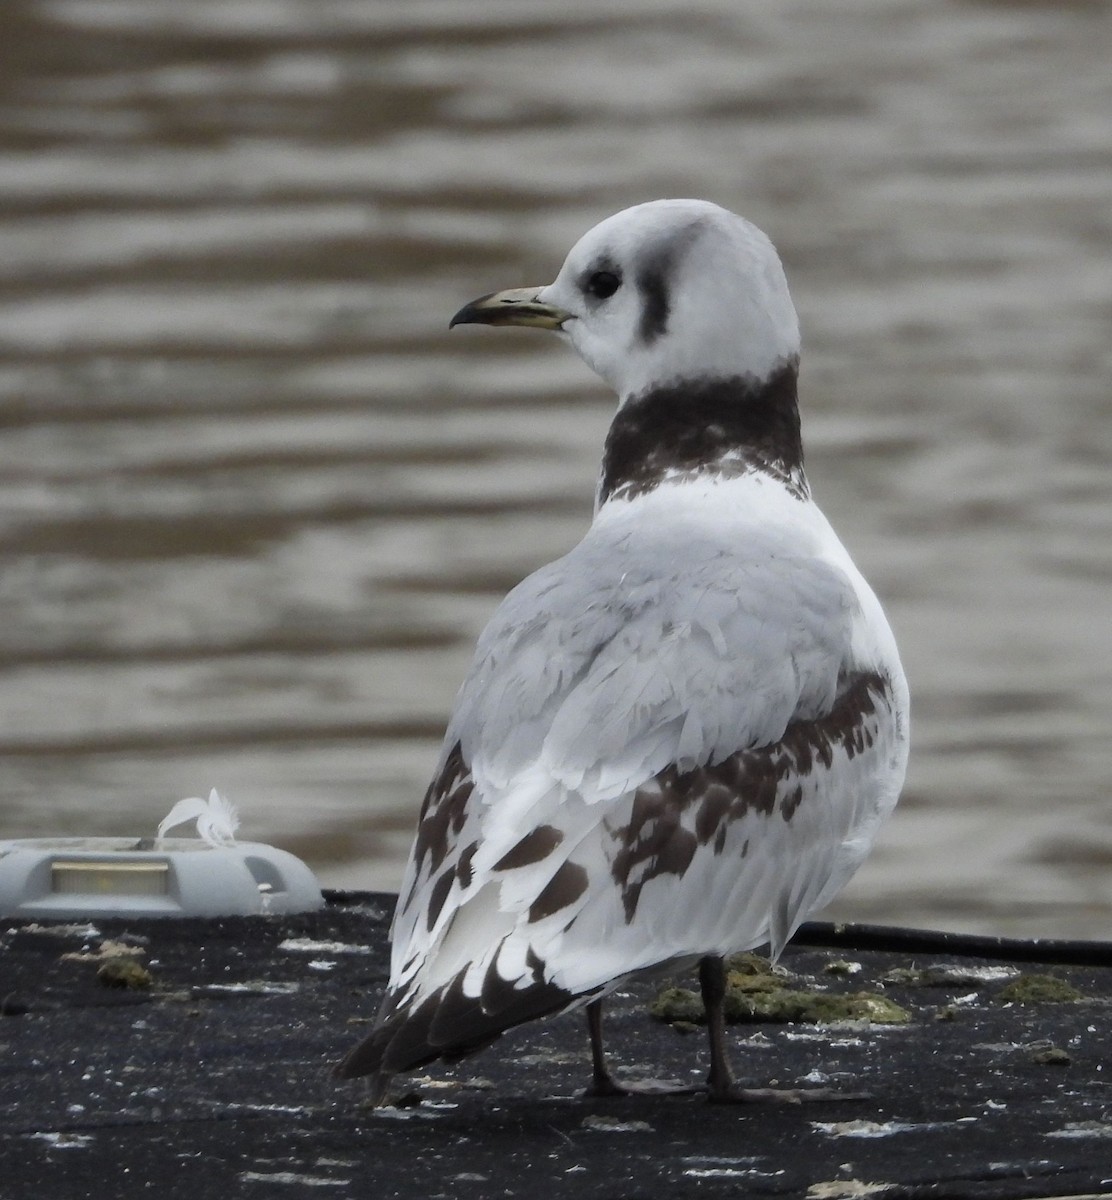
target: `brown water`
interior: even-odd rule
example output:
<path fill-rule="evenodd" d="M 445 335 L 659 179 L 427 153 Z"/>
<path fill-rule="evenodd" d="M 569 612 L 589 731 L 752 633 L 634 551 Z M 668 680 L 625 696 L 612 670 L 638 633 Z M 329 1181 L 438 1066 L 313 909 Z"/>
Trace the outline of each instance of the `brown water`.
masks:
<path fill-rule="evenodd" d="M 555 8 L 526 0 L 6 0 L 0 37 L 0 835 L 152 833 L 173 800 L 217 786 L 241 806 L 243 833 L 299 852 L 329 885 L 394 887 L 442 727 L 477 631 L 508 586 L 570 545 L 584 529 L 611 399 L 568 350 L 536 333 L 445 330 L 451 312 L 480 291 L 550 279 L 575 237 L 612 210 L 659 195 L 701 195 L 740 210 L 766 228 L 782 250 L 804 326 L 804 430 L 814 491 L 886 603 L 902 646 L 916 705 L 913 760 L 904 800 L 875 854 L 835 911 L 854 918 L 1033 934 L 1108 935 L 1112 927 L 1110 370 L 1112 351 L 1112 10 L 1108 3 L 731 0 L 572 0 Z"/>

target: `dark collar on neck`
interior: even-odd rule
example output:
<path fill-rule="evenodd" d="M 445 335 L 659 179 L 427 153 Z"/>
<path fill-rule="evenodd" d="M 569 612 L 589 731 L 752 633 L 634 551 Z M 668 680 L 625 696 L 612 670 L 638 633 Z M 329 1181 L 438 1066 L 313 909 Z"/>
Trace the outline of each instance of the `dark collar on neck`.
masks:
<path fill-rule="evenodd" d="M 625 402 L 616 415 L 606 439 L 599 493 L 600 503 L 612 498 L 629 499 L 654 489 L 661 481 L 704 474 L 733 477 L 758 471 L 774 477 L 802 500 L 810 496 L 804 473 L 797 398 L 798 361 L 785 362 L 763 381 L 747 376 L 687 380 L 651 389 Z"/>

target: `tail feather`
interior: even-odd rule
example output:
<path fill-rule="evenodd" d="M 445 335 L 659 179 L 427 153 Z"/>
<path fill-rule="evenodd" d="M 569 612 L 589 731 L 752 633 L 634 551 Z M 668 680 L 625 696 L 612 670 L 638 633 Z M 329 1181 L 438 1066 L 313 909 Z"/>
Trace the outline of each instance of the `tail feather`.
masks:
<path fill-rule="evenodd" d="M 486 1046 L 515 1025 L 563 1011 L 580 998 L 541 977 L 522 989 L 515 988 L 513 981 L 499 980 L 500 986 L 490 984 L 489 971 L 480 995 L 469 995 L 462 984 L 467 971 L 461 971 L 451 982 L 419 1002 L 397 1005 L 388 996 L 375 1029 L 338 1064 L 333 1073 L 343 1079 L 375 1073 L 384 1076 L 417 1068 L 440 1058 L 455 1060 Z"/>

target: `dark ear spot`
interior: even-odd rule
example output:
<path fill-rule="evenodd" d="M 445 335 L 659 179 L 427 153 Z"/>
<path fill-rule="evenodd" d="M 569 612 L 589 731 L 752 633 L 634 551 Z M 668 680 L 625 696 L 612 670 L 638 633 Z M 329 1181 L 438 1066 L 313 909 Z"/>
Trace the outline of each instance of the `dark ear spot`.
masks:
<path fill-rule="evenodd" d="M 678 265 L 705 227 L 705 220 L 700 217 L 659 243 L 645 254 L 636 276 L 636 284 L 641 300 L 640 339 L 649 345 L 666 332 L 671 310 L 670 290 Z"/>
<path fill-rule="evenodd" d="M 667 259 L 662 257 L 642 270 L 636 278 L 642 304 L 639 332 L 641 340 L 647 344 L 651 344 L 666 331 L 670 310 L 666 272 L 668 265 Z"/>

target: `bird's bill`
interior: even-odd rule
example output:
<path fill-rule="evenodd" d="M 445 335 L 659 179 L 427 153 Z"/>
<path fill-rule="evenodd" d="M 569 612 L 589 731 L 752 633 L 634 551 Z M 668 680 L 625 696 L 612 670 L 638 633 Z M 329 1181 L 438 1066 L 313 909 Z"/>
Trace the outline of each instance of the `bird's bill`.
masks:
<path fill-rule="evenodd" d="M 451 320 L 449 328 L 462 324 L 513 325 L 555 330 L 560 329 L 571 314 L 556 306 L 542 302 L 537 298 L 542 288 L 531 287 L 505 290 L 483 296 L 462 307 Z"/>

